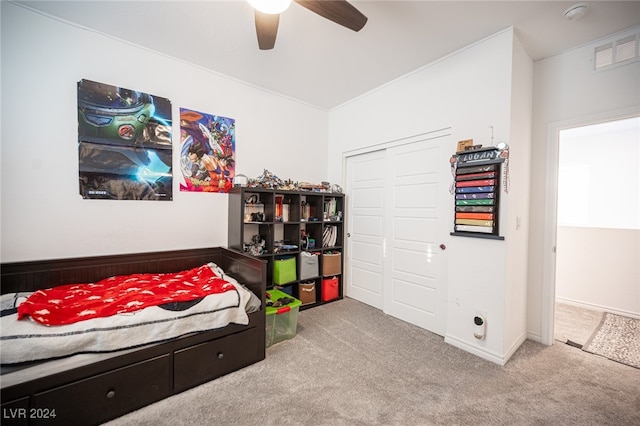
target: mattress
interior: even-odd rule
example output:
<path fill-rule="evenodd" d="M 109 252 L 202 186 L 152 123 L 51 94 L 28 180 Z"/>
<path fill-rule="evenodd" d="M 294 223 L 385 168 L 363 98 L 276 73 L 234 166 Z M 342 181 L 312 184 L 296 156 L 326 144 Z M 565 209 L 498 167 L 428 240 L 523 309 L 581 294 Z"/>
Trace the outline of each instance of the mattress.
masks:
<path fill-rule="evenodd" d="M 137 348 L 145 345 L 162 342 L 196 332 L 200 332 L 224 327 L 232 323 L 246 325 L 249 321 L 247 312 L 251 312 L 260 308 L 260 300 L 249 290 L 214 264 L 207 264 L 219 276 L 233 285 L 231 290 L 206 296 L 190 302 L 151 306 L 132 312 L 128 312 L 105 317 L 93 318 L 69 324 L 48 326 L 35 321 L 30 317 L 18 320 L 18 307 L 29 297 L 30 293 L 10 293 L 1 296 L 2 314 L 0 325 L 0 358 L 3 365 L 56 359 L 81 354 L 106 353 Z"/>

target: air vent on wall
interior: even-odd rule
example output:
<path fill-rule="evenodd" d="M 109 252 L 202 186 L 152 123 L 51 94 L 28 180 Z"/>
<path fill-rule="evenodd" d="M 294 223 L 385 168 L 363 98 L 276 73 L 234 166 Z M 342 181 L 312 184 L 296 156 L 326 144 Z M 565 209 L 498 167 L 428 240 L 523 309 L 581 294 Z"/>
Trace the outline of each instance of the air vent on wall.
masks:
<path fill-rule="evenodd" d="M 638 52 L 637 43 L 638 45 L 636 36 L 632 36 L 619 40 L 616 44 L 616 53 L 615 55 L 617 63 L 633 59 L 637 57 L 637 50 Z"/>
<path fill-rule="evenodd" d="M 595 49 L 595 69 L 599 69 L 613 64 L 613 43 L 609 43 L 605 45 L 600 46 Z"/>
<path fill-rule="evenodd" d="M 598 70 L 620 64 L 630 62 L 634 60 L 638 60 L 639 56 L 638 48 L 639 44 L 639 34 L 634 34 L 597 47 L 594 50 L 594 69 Z"/>

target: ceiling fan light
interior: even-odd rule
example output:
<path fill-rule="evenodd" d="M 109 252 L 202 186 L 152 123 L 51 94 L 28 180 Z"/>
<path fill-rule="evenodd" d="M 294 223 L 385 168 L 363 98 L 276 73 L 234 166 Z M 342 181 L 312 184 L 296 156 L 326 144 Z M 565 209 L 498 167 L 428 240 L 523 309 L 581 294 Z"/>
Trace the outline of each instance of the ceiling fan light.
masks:
<path fill-rule="evenodd" d="M 292 0 L 248 0 L 249 4 L 255 9 L 261 12 L 268 14 L 279 14 L 285 11 L 291 4 Z"/>

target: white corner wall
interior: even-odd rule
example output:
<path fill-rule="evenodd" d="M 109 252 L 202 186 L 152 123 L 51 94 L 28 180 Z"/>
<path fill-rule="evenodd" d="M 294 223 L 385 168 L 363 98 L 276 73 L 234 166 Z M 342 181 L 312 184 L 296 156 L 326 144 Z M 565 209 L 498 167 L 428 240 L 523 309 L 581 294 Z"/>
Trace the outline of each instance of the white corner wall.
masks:
<path fill-rule="evenodd" d="M 504 194 L 502 216 L 507 218 L 500 230 L 506 241 L 476 239 L 447 236 L 444 241 L 448 266 L 446 330 L 446 341 L 499 364 L 504 364 L 526 336 L 524 313 L 525 274 L 515 269 L 526 262 L 526 251 L 516 251 L 507 258 L 507 247 L 513 244 L 518 248 L 526 245 L 526 231 L 520 232 L 521 237 L 513 238 L 514 214 L 521 214 L 526 224 L 528 189 L 528 165 L 529 138 L 523 137 L 529 129 L 526 104 L 530 99 L 531 71 L 519 42 L 514 46 L 515 35 L 511 28 L 483 40 L 330 111 L 329 120 L 329 177 L 331 181 L 343 182 L 343 160 L 346 152 L 373 149 L 378 145 L 449 127 L 452 132 L 452 146 L 444 148 L 455 154 L 455 141 L 472 138 L 476 144 L 491 145 L 491 126 L 493 126 L 495 142 L 506 141 L 511 147 L 514 157 L 510 170 L 518 175 L 511 181 L 511 194 Z M 487 312 L 487 338 L 481 342 L 473 337 L 473 318 L 478 310 Z M 524 96 L 522 103 L 512 106 L 512 92 Z M 453 198 L 451 202 L 449 222 L 453 224 Z M 517 309 L 518 318 L 513 322 L 506 315 L 513 315 Z M 505 305 L 515 303 L 514 309 L 506 310 Z M 512 80 L 514 70 L 522 75 Z M 511 207 L 511 197 L 517 200 L 515 207 Z M 513 262 L 516 266 L 508 267 L 506 261 Z M 519 289 L 507 291 L 506 285 Z M 506 299 L 514 296 L 515 302 Z M 514 69 L 514 56 L 517 63 Z"/>
<path fill-rule="evenodd" d="M 597 121 L 618 118 L 640 112 L 640 61 L 605 70 L 593 71 L 593 49 L 608 41 L 639 32 L 637 27 L 629 30 L 534 63 L 533 130 L 531 165 L 532 175 L 531 188 L 530 229 L 527 320 L 528 337 L 546 344 L 553 344 L 553 314 L 555 261 L 552 254 L 555 241 L 555 201 L 549 198 L 550 188 L 556 183 L 557 157 L 557 133 L 560 129 Z"/>
<path fill-rule="evenodd" d="M 508 165 L 508 210 L 505 234 L 509 235 L 506 240 L 507 256 L 506 268 L 505 339 L 505 352 L 509 358 L 527 337 L 527 285 L 528 259 L 531 170 L 530 162 L 531 154 L 532 109 L 533 85 L 533 62 L 526 52 L 519 39 L 515 36 L 513 50 L 513 63 L 511 105 L 511 131 L 509 139 L 510 153 Z"/>
<path fill-rule="evenodd" d="M 1 258 L 2 262 L 215 246 L 227 244 L 227 195 L 179 192 L 179 107 L 235 118 L 237 127 L 236 171 L 255 178 L 266 168 L 282 178 L 318 182 L 326 179 L 327 161 L 326 147 L 328 112 L 279 96 L 158 53 L 47 17 L 11 3 L 1 2 L 2 103 L 1 148 Z M 83 78 L 142 91 L 171 99 L 173 112 L 174 172 L 173 202 L 137 201 L 82 200 L 78 187 L 77 114 L 76 83 Z"/>

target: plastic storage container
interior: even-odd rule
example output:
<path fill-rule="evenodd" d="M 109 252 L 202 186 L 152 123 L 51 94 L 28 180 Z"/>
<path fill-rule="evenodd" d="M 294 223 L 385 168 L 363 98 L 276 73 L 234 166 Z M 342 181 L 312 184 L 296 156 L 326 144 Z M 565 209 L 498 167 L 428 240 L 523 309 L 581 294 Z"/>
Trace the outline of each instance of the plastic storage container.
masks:
<path fill-rule="evenodd" d="M 293 302 L 281 307 L 276 307 L 266 306 L 266 348 L 276 343 L 295 337 L 297 329 L 297 321 L 299 309 L 302 302 L 279 290 L 273 289 L 267 291 L 268 299 L 274 302 L 283 297 L 293 298 Z"/>

